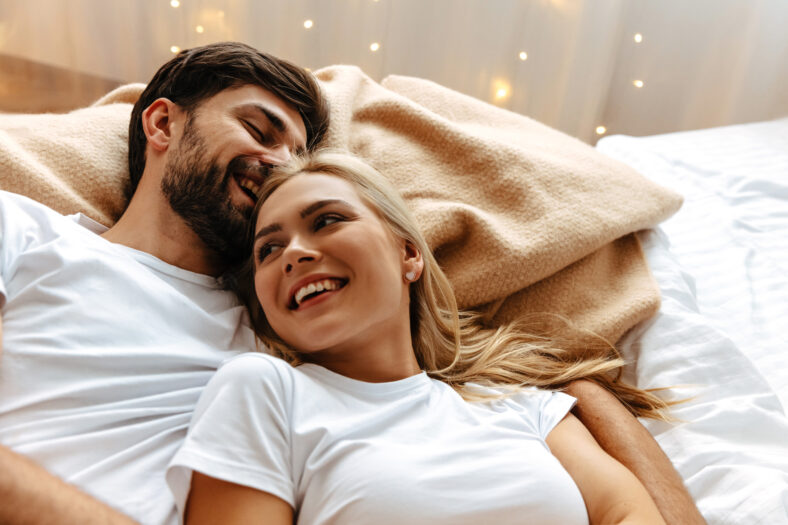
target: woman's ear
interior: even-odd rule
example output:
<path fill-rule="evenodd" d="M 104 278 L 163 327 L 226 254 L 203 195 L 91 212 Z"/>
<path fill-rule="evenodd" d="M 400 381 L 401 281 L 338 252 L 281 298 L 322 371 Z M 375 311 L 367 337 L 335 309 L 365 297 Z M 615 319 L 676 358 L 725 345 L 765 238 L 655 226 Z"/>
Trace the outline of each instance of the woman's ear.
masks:
<path fill-rule="evenodd" d="M 406 282 L 414 282 L 419 279 L 423 271 L 424 263 L 421 252 L 414 244 L 409 241 L 405 241 L 404 245 L 403 264 L 403 274 Z"/>
<path fill-rule="evenodd" d="M 165 151 L 171 142 L 172 138 L 172 131 L 173 117 L 179 110 L 176 104 L 166 98 L 159 98 L 144 110 L 142 114 L 142 126 L 147 139 L 148 144 L 155 150 L 161 152 Z"/>

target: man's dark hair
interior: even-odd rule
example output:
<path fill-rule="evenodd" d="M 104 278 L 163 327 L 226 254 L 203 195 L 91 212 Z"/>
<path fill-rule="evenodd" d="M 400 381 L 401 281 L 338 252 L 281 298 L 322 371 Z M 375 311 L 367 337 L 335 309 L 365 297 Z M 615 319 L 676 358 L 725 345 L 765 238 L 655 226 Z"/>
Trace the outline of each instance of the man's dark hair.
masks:
<path fill-rule="evenodd" d="M 142 128 L 142 112 L 158 98 L 167 98 L 190 113 L 203 101 L 226 89 L 250 84 L 259 86 L 271 92 L 299 113 L 304 122 L 307 136 L 307 148 L 311 149 L 319 143 L 328 126 L 328 105 L 314 76 L 304 69 L 287 61 L 259 51 L 245 44 L 236 42 L 221 42 L 182 51 L 158 70 L 137 101 L 132 111 L 129 128 L 129 167 L 131 184 L 129 195 L 134 193 L 144 170 L 147 139 Z"/>

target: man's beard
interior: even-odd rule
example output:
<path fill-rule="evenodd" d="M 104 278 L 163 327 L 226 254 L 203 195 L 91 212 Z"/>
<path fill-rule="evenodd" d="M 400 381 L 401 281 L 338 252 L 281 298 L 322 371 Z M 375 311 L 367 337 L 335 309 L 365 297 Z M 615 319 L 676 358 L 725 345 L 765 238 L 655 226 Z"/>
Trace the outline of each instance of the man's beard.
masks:
<path fill-rule="evenodd" d="M 243 164 L 242 158 L 233 159 L 223 171 L 215 159 L 207 159 L 205 141 L 193 125 L 192 120 L 188 118 L 178 149 L 167 163 L 161 185 L 162 192 L 174 210 L 198 236 L 209 250 L 215 253 L 223 264 L 228 267 L 244 261 L 252 249 L 246 238 L 252 207 L 237 208 L 231 201 L 230 186 L 233 182 L 234 165 Z"/>

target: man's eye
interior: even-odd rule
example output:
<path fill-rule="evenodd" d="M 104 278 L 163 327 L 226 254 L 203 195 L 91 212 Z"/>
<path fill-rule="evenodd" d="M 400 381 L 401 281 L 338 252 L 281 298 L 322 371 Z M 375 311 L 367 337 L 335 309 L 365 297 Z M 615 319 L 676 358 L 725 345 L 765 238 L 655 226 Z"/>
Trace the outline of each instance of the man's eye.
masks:
<path fill-rule="evenodd" d="M 258 248 L 257 253 L 257 262 L 261 262 L 267 258 L 270 255 L 281 248 L 280 246 L 274 244 L 268 243 L 264 243 Z"/>
<path fill-rule="evenodd" d="M 261 132 L 259 128 L 248 121 L 243 121 L 246 126 L 257 141 L 262 143 L 267 139 L 265 135 Z"/>
<path fill-rule="evenodd" d="M 319 216 L 315 219 L 314 226 L 315 231 L 319 230 L 326 226 L 328 226 L 335 223 L 344 221 L 346 219 L 342 216 L 337 214 L 324 214 Z"/>

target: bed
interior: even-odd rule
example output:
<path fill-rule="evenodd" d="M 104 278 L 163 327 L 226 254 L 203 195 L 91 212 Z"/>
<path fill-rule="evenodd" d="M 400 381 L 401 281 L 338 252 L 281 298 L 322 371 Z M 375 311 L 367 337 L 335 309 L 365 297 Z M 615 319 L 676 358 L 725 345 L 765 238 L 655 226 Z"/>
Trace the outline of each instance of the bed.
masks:
<path fill-rule="evenodd" d="M 780 120 L 645 137 L 612 136 L 601 139 L 596 149 L 634 167 L 645 176 L 682 194 L 686 199 L 680 211 L 658 227 L 638 234 L 663 298 L 658 316 L 635 327 L 619 343 L 630 363 L 628 377 L 642 387 L 679 385 L 671 395 L 690 399 L 674 408 L 677 423 L 644 422 L 677 467 L 709 524 L 788 524 L 788 369 L 788 161 L 788 117 Z"/>
<path fill-rule="evenodd" d="M 615 341 L 630 364 L 625 369 L 626 380 L 645 388 L 675 386 L 663 395 L 687 401 L 674 407 L 675 422 L 643 421 L 676 466 L 709 524 L 788 524 L 788 355 L 784 328 L 788 304 L 788 119 L 649 137 L 610 136 L 601 140 L 595 149 L 537 123 L 419 79 L 390 77 L 378 85 L 355 68 L 343 67 L 317 72 L 332 101 L 332 141 L 374 160 L 385 173 L 398 175 L 406 199 L 423 206 L 415 211 L 453 282 L 465 283 L 458 292 L 461 302 L 488 305 L 491 316 L 512 316 L 518 308 L 547 309 L 556 305 Z M 66 214 L 80 211 L 108 225 L 123 211 L 128 115 L 143 86 L 122 87 L 91 107 L 65 115 L 0 116 L 0 188 L 26 194 Z M 650 285 L 634 294 L 637 300 L 592 304 L 598 292 L 580 293 L 577 281 L 589 278 L 604 285 L 620 275 L 623 258 L 632 262 L 623 281 Z M 530 220 L 494 221 L 489 209 L 445 203 L 463 196 L 496 208 L 524 178 L 525 173 Z M 458 245 L 488 246 L 510 233 L 529 242 L 528 251 L 502 250 L 494 259 L 472 259 Z M 663 297 L 660 306 L 646 267 L 636 265 L 640 250 L 637 242 L 624 242 L 635 231 Z M 571 206 L 541 206 L 565 198 L 569 187 L 579 196 Z M 617 217 L 607 212 L 639 191 L 632 209 L 620 209 Z M 592 211 L 584 199 L 590 192 L 608 199 Z M 510 309 L 492 293 L 518 299 Z M 520 201 L 511 200 L 501 214 L 522 208 Z M 685 196 L 682 208 L 674 192 L 662 191 L 654 182 Z M 453 180 L 428 179 L 435 174 L 452 173 Z M 446 228 L 446 217 L 462 224 L 462 228 Z M 499 178 L 472 183 L 482 173 Z M 560 176 L 572 181 L 557 185 L 549 179 Z M 657 228 L 645 229 L 673 215 Z M 559 305 L 556 291 L 565 294 Z M 505 272 L 508 281 L 495 280 Z"/>

